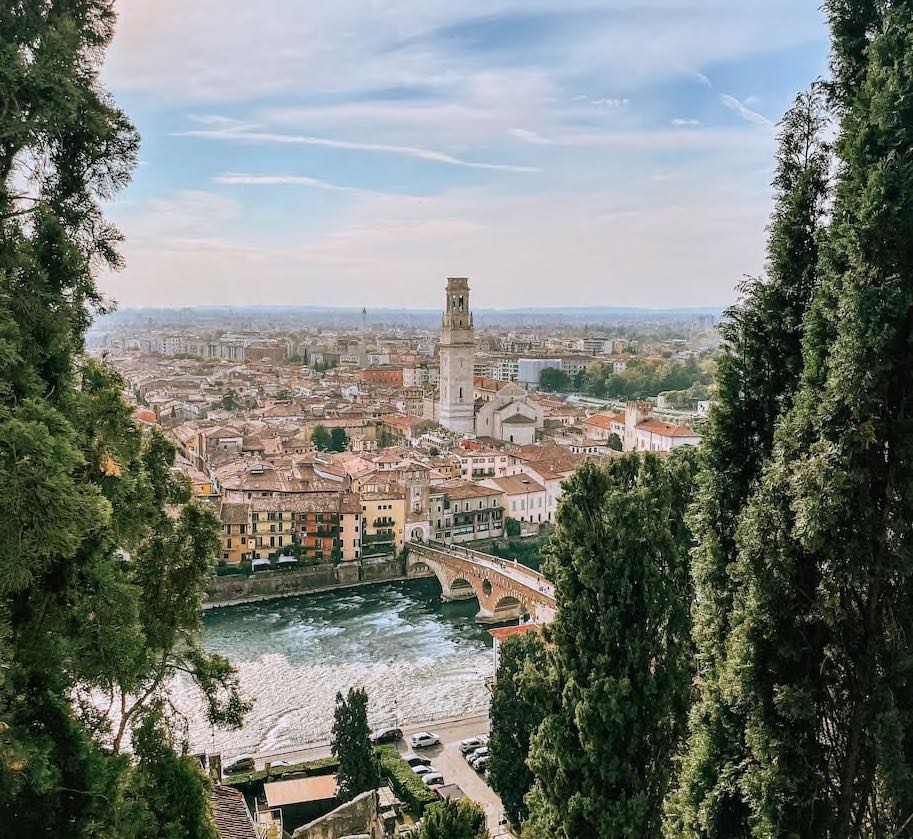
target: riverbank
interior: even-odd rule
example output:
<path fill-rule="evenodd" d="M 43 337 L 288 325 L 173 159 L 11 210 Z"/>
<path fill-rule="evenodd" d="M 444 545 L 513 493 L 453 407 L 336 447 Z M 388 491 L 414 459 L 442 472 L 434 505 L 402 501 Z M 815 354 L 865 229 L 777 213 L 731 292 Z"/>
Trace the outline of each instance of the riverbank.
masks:
<path fill-rule="evenodd" d="M 487 713 L 427 720 L 417 723 L 413 722 L 401 725 L 406 741 L 412 734 L 422 731 L 433 731 L 439 735 L 443 744 L 453 743 L 474 736 L 487 735 L 489 730 L 489 717 Z M 256 769 L 264 769 L 268 762 L 283 761 L 290 763 L 299 763 L 331 757 L 329 737 L 310 743 L 303 743 L 299 746 L 261 752 L 251 755 L 255 761 Z"/>
<path fill-rule="evenodd" d="M 249 576 L 236 575 L 214 576 L 207 582 L 206 595 L 202 608 L 208 610 L 224 607 L 263 602 L 279 599 L 349 589 L 368 584 L 394 582 L 426 577 L 430 574 L 411 572 L 404 557 L 386 557 L 380 559 L 311 566 L 293 570 L 282 570 L 258 572 Z"/>
<path fill-rule="evenodd" d="M 179 678 L 173 689 L 173 699 L 192 722 L 188 736 L 196 751 L 217 751 L 225 755 L 267 753 L 312 748 L 328 736 L 332 726 L 335 694 L 356 685 L 368 688 L 372 725 L 389 726 L 397 719 L 402 727 L 434 716 L 443 719 L 477 715 L 487 710 L 488 698 L 485 683 L 492 673 L 491 635 L 474 620 L 479 606 L 474 601 L 442 602 L 439 582 L 432 577 L 374 584 L 355 584 L 340 590 L 312 591 L 224 608 L 211 608 L 204 613 L 202 639 L 206 649 L 230 658 L 237 669 L 243 695 L 254 703 L 241 731 L 212 730 L 206 722 L 204 705 L 192 682 Z"/>

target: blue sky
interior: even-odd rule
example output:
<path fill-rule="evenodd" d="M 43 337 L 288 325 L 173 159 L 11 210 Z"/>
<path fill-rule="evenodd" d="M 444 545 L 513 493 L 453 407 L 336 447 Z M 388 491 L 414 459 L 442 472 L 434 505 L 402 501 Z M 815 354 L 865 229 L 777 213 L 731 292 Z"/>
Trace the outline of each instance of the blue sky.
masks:
<path fill-rule="evenodd" d="M 120 23 L 104 72 L 105 82 L 142 131 L 143 145 L 133 183 L 108 210 L 127 236 L 125 271 L 102 279 L 103 289 L 122 305 L 269 304 L 437 306 L 447 275 L 471 276 L 477 306 L 631 305 L 660 307 L 728 304 L 742 275 L 762 271 L 777 121 L 798 91 L 827 70 L 827 30 L 816 0 L 460 0 L 192 0 L 120 0 Z"/>

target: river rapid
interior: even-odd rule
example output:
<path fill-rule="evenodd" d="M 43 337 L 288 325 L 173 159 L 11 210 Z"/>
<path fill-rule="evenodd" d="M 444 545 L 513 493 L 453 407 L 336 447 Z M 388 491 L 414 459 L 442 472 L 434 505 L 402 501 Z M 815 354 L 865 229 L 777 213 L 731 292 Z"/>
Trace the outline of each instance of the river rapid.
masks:
<path fill-rule="evenodd" d="M 335 694 L 354 686 L 366 687 L 369 697 L 369 718 L 374 727 L 483 713 L 489 702 L 484 680 L 493 674 L 492 641 L 487 629 L 473 621 L 479 605 L 473 600 L 443 604 L 437 580 L 426 579 L 377 585 L 211 610 L 204 615 L 204 645 L 230 658 L 238 669 L 243 694 L 255 703 L 241 731 L 231 732 L 210 729 L 196 691 L 184 680 L 174 684 L 172 699 L 188 718 L 190 742 L 195 751 L 219 751 L 226 755 L 277 751 L 328 738 L 332 723 Z"/>

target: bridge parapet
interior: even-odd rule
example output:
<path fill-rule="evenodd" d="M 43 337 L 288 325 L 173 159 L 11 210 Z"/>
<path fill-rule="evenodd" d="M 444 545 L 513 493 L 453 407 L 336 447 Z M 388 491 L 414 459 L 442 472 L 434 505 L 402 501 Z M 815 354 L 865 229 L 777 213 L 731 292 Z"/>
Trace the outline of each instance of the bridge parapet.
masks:
<path fill-rule="evenodd" d="M 477 619 L 490 622 L 499 622 L 519 615 L 523 609 L 538 622 L 549 622 L 554 618 L 555 604 L 553 587 L 542 575 L 517 563 L 460 546 L 453 546 L 438 542 L 409 542 L 409 564 L 423 563 L 439 578 L 445 598 L 461 599 L 474 595 L 479 600 L 480 610 Z"/>

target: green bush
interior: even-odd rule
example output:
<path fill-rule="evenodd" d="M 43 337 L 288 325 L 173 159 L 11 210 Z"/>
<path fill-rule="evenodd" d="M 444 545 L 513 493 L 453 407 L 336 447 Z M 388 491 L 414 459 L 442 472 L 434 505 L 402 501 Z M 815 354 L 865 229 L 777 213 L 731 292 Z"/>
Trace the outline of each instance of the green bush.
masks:
<path fill-rule="evenodd" d="M 218 564 L 215 568 L 215 572 L 217 576 L 250 576 L 252 572 L 252 567 L 250 562 L 243 562 L 238 565 Z"/>
<path fill-rule="evenodd" d="M 394 792 L 401 801 L 406 804 L 415 816 L 419 817 L 428 805 L 438 800 L 438 794 L 423 783 L 419 777 L 414 773 L 409 765 L 391 745 L 378 749 L 381 756 L 381 767 L 382 773 L 389 781 Z"/>

